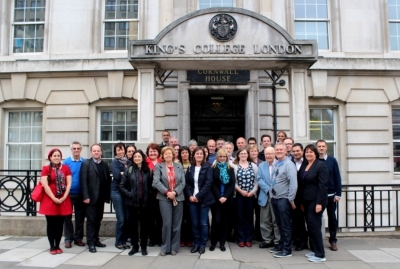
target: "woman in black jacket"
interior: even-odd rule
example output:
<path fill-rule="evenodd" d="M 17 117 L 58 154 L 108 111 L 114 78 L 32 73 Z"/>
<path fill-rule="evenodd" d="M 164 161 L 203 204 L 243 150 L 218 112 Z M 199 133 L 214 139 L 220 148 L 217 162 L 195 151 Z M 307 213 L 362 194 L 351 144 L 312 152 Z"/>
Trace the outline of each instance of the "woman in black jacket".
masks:
<path fill-rule="evenodd" d="M 232 214 L 233 198 L 235 186 L 235 178 L 234 169 L 229 164 L 229 155 L 225 149 L 221 149 L 217 151 L 216 162 L 212 165 L 213 177 L 213 183 L 211 189 L 216 202 L 211 207 L 212 217 L 211 240 L 211 245 L 209 249 L 210 251 L 214 251 L 217 243 L 219 240 L 221 252 L 226 250 L 225 244 L 228 226 L 229 215 Z"/>
<path fill-rule="evenodd" d="M 152 174 L 147 164 L 144 153 L 140 150 L 137 150 L 133 155 L 133 164 L 125 171 L 120 184 L 121 193 L 126 197 L 126 202 L 129 208 L 129 221 L 132 233 L 132 249 L 129 253 L 130 256 L 138 252 L 139 249 L 138 244 L 139 239 L 138 236 L 138 224 L 140 221 L 140 238 L 141 252 L 143 256 L 147 255 L 147 244 L 149 220 L 149 203 L 152 190 Z"/>
<path fill-rule="evenodd" d="M 314 145 L 310 144 L 305 147 L 304 152 L 304 158 L 308 161 L 303 163 L 299 171 L 299 186 L 300 190 L 298 194 L 302 194 L 301 199 L 301 203 L 304 209 L 309 236 L 313 244 L 314 251 L 306 254 L 310 262 L 321 262 L 326 260 L 322 238 L 321 228 L 322 222 L 322 214 L 326 207 L 328 198 L 327 193 L 327 188 L 329 177 L 329 172 L 324 162 L 318 159 L 319 155 L 317 149 Z"/>
<path fill-rule="evenodd" d="M 187 170 L 185 177 L 186 184 L 185 189 L 185 193 L 188 200 L 189 210 L 192 222 L 193 248 L 191 249 L 191 253 L 199 252 L 202 255 L 205 251 L 206 244 L 208 237 L 208 214 L 210 205 L 214 203 L 214 198 L 210 190 L 212 183 L 212 168 L 205 161 L 206 157 L 203 149 L 197 147 L 193 153 L 192 165 Z"/>

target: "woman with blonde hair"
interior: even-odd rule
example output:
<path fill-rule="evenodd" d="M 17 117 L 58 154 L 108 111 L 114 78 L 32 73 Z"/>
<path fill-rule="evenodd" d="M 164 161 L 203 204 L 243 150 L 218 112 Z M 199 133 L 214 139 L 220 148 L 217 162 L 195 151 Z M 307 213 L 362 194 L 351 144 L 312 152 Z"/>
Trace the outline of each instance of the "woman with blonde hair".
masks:
<path fill-rule="evenodd" d="M 174 148 L 167 146 L 162 149 L 161 154 L 162 162 L 155 165 L 155 169 L 153 177 L 153 182 L 152 186 L 158 190 L 156 198 L 159 200 L 159 205 L 163 222 L 162 229 L 162 240 L 160 256 L 164 256 L 168 253 L 175 256 L 180 249 L 180 229 L 183 212 L 183 201 L 185 200 L 184 196 L 185 178 L 184 171 L 182 165 L 174 162 L 175 157 Z"/>
<path fill-rule="evenodd" d="M 209 250 L 214 252 L 217 242 L 219 242 L 221 251 L 226 251 L 225 243 L 226 241 L 228 226 L 229 215 L 232 214 L 234 190 L 235 190 L 235 176 L 234 169 L 229 164 L 229 154 L 224 148 L 217 151 L 216 161 L 212 166 L 213 182 L 211 188 L 215 201 L 215 203 L 211 205 L 212 218 L 211 235 L 211 245 Z"/>

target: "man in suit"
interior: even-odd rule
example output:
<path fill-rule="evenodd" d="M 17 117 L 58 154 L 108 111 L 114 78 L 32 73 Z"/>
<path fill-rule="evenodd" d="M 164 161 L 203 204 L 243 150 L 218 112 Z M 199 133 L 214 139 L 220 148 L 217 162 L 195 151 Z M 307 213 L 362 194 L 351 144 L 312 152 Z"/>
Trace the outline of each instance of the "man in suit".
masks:
<path fill-rule="evenodd" d="M 236 141 L 236 145 L 238 149 L 232 153 L 232 157 L 236 157 L 236 155 L 237 151 L 241 150 L 246 148 L 247 144 L 246 139 L 242 137 L 239 137 Z"/>
<path fill-rule="evenodd" d="M 264 152 L 266 148 L 271 147 L 271 136 L 267 134 L 264 134 L 261 136 L 260 143 L 263 147 L 263 150 L 259 152 L 258 158 L 263 161 L 266 161 Z"/>
<path fill-rule="evenodd" d="M 337 240 L 336 235 L 338 223 L 336 214 L 337 204 L 340 200 L 342 189 L 341 177 L 337 160 L 333 157 L 326 154 L 328 147 L 326 141 L 322 140 L 318 140 L 316 144 L 318 151 L 320 160 L 325 162 L 329 172 L 328 191 L 328 200 L 327 209 L 328 221 L 328 225 L 330 236 L 329 241 L 331 251 L 338 251 Z"/>
<path fill-rule="evenodd" d="M 295 250 L 300 251 L 308 248 L 308 233 L 306 228 L 305 219 L 305 215 L 303 210 L 301 210 L 301 201 L 300 197 L 302 197 L 301 189 L 298 188 L 295 200 L 294 199 L 296 207 L 293 211 L 292 220 L 293 235 L 294 245 L 296 246 Z M 297 171 L 301 169 L 302 164 L 307 165 L 307 160 L 303 158 L 303 145 L 299 143 L 295 143 L 292 148 L 292 153 L 296 167 Z M 297 178 L 298 182 L 298 187 L 300 184 L 301 177 L 298 172 Z"/>
<path fill-rule="evenodd" d="M 168 146 L 170 136 L 170 132 L 168 130 L 164 130 L 162 133 L 162 137 L 163 141 L 159 145 L 161 149 L 166 146 Z"/>
<path fill-rule="evenodd" d="M 110 171 L 107 163 L 101 160 L 102 150 L 100 144 L 93 144 L 90 149 L 92 157 L 84 162 L 81 167 L 80 174 L 81 188 L 83 201 L 86 205 L 86 216 L 87 222 L 86 226 L 87 242 L 89 246 L 89 251 L 93 253 L 97 252 L 96 247 L 104 247 L 107 246 L 99 241 L 99 233 L 102 217 L 103 219 L 104 207 L 105 202 L 110 203 L 110 194 L 111 180 Z"/>
<path fill-rule="evenodd" d="M 271 175 L 274 167 L 275 159 L 275 151 L 273 147 L 267 147 L 263 152 L 265 156 L 266 161 L 260 164 L 258 170 L 257 179 L 260 190 L 258 199 L 258 203 L 260 206 L 260 225 L 261 235 L 264 242 L 259 245 L 260 248 L 266 248 L 273 247 L 274 245 L 278 246 L 280 239 L 280 234 L 272 207 L 269 192 L 271 188 Z"/>

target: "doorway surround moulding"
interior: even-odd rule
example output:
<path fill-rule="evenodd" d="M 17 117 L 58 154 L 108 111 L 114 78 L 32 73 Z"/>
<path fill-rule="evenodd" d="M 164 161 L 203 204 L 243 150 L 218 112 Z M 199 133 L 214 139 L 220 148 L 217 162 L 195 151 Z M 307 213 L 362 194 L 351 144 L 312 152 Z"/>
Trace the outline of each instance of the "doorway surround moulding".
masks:
<path fill-rule="evenodd" d="M 141 72 L 141 66 L 150 64 L 154 66 L 152 87 L 157 86 L 154 80 L 157 73 L 167 75 L 172 70 L 180 70 L 179 83 L 185 80 L 182 70 L 287 70 L 290 76 L 297 76 L 292 81 L 300 81 L 305 85 L 296 85 L 290 82 L 290 89 L 292 93 L 299 90 L 302 95 L 307 87 L 305 77 L 299 78 L 299 72 L 305 74 L 308 68 L 316 62 L 318 58 L 317 42 L 313 40 L 295 40 L 280 26 L 271 20 L 255 12 L 239 8 L 209 8 L 190 13 L 173 22 L 161 31 L 154 39 L 129 41 L 128 60 L 134 68 L 138 69 L 139 81 L 144 81 L 139 77 L 146 74 L 146 81 L 149 81 L 150 70 L 146 68 L 146 72 Z M 211 34 L 212 19 L 224 13 L 235 19 L 237 27 L 234 37 L 228 41 L 221 41 L 214 38 Z M 146 125 L 153 126 L 138 130 L 138 136 L 154 141 L 154 119 L 155 111 L 146 109 Z M 300 132 L 294 132 L 300 136 L 294 136 L 295 140 L 305 140 L 307 126 L 305 126 L 306 116 L 296 115 L 297 118 L 301 117 L 295 127 L 292 121 L 292 128 L 300 128 Z M 298 112 L 297 106 L 303 108 L 308 106 L 307 98 L 300 98 L 302 104 L 293 101 L 291 111 Z M 155 98 L 147 98 L 139 109 L 143 107 L 150 108 L 155 106 L 148 103 Z M 185 102 L 189 97 L 187 88 L 187 97 L 180 96 L 179 106 L 185 106 Z M 149 90 L 149 86 L 139 82 L 139 92 Z M 189 138 L 189 133 L 184 134 L 180 125 L 179 132 L 183 140 Z M 189 117 L 189 113 L 183 110 L 178 116 Z M 218 86 L 219 89 L 239 87 L 243 86 Z M 141 130 L 146 131 L 146 134 L 141 135 Z M 186 121 L 179 121 L 181 126 Z M 163 83 L 162 77 L 157 78 Z M 290 71 L 295 68 L 297 72 Z M 154 90 L 149 94 L 154 95 Z M 298 97 L 297 93 L 292 97 Z M 150 97 L 148 92 L 146 96 Z"/>

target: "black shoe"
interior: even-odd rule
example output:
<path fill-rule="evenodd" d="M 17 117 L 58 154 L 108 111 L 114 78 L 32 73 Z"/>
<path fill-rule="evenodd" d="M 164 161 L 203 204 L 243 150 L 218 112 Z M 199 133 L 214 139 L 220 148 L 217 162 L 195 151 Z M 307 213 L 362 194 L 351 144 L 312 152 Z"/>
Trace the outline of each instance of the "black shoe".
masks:
<path fill-rule="evenodd" d="M 267 248 L 274 247 L 274 245 L 275 244 L 271 243 L 264 242 L 260 244 L 259 247 L 260 248 Z"/>
<path fill-rule="evenodd" d="M 281 252 L 275 253 L 273 256 L 277 258 L 282 258 L 291 257 L 292 255 L 293 254 L 288 252 L 282 251 Z"/>
<path fill-rule="evenodd" d="M 220 248 L 221 251 L 224 252 L 226 251 L 226 247 L 223 245 L 221 245 Z"/>
<path fill-rule="evenodd" d="M 209 249 L 210 251 L 214 251 L 216 246 L 215 245 L 211 245 Z"/>
<path fill-rule="evenodd" d="M 95 246 L 93 245 L 89 245 L 89 252 L 94 253 L 98 252 L 97 251 Z"/>
<path fill-rule="evenodd" d="M 193 253 L 195 253 L 199 251 L 199 247 L 195 246 L 194 245 L 190 252 Z"/>
<path fill-rule="evenodd" d="M 99 241 L 98 240 L 95 244 L 96 247 L 102 247 L 100 248 L 106 247 L 106 244 L 103 244 Z"/>
<path fill-rule="evenodd" d="M 143 257 L 144 256 L 148 255 L 148 253 L 146 249 L 142 249 L 141 251 Z"/>
<path fill-rule="evenodd" d="M 273 248 L 269 249 L 269 252 L 272 253 L 278 253 L 282 251 L 282 248 L 278 247 L 280 246 L 276 246 Z"/>
<path fill-rule="evenodd" d="M 138 249 L 133 247 L 132 250 L 127 254 L 130 256 L 131 256 L 138 252 Z"/>
<path fill-rule="evenodd" d="M 204 247 L 200 247 L 199 249 L 199 253 L 202 254 L 206 253 L 205 252 L 205 248 Z"/>

